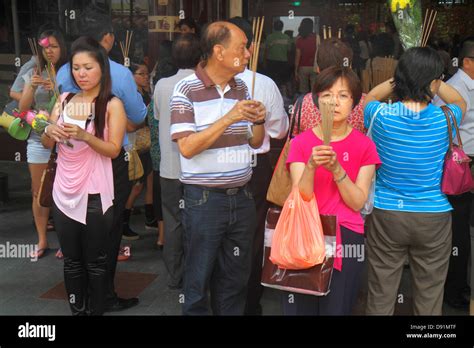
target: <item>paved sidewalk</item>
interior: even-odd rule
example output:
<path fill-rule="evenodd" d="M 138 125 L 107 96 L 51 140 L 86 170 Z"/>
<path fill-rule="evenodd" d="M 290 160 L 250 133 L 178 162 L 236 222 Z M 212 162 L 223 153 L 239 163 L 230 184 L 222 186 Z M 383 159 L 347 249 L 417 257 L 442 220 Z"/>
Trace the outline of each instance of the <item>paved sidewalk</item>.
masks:
<path fill-rule="evenodd" d="M 0 315 L 70 315 L 69 308 L 65 300 L 39 298 L 63 281 L 63 262 L 55 258 L 55 252 L 59 246 L 55 232 L 49 232 L 48 239 L 51 252 L 43 258 L 35 262 L 27 258 L 0 258 Z M 153 248 L 157 238 L 157 232 L 144 230 L 144 215 L 131 215 L 131 227 L 140 234 L 141 239 L 137 241 L 123 241 L 123 245 L 130 245 L 132 257 L 127 261 L 118 263 L 118 272 L 134 272 L 150 274 L 157 277 L 139 294 L 140 301 L 139 305 L 126 311 L 107 314 L 108 315 L 181 315 L 180 290 L 169 290 L 166 285 L 166 270 L 162 260 L 161 252 Z M 5 204 L 0 203 L 0 245 L 15 244 L 36 244 L 37 238 L 32 222 L 31 199 L 29 191 L 29 174 L 25 163 L 4 162 L 0 161 L 0 172 L 9 173 L 10 190 L 10 201 Z M 280 291 L 265 289 L 262 305 L 264 315 L 281 315 Z M 411 306 L 410 271 L 405 269 L 399 293 L 404 294 L 403 303 L 397 305 L 397 314 L 409 315 Z M 364 274 L 363 287 L 353 314 L 364 315 L 366 275 Z M 468 311 L 458 311 L 444 305 L 444 315 L 466 315 Z M 143 201 L 139 200 L 137 204 L 143 212 Z"/>

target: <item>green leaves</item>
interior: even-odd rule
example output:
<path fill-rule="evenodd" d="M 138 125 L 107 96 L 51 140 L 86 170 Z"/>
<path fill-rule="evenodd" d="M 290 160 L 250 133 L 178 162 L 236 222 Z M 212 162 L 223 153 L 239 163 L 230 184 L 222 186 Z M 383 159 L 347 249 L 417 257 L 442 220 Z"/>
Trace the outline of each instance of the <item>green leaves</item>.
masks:
<path fill-rule="evenodd" d="M 406 50 L 412 47 L 416 47 L 421 45 L 422 25 L 422 12 L 420 0 L 403 1 L 397 0 L 388 0 L 388 4 L 396 27 L 399 34 L 401 43 L 404 49 Z"/>

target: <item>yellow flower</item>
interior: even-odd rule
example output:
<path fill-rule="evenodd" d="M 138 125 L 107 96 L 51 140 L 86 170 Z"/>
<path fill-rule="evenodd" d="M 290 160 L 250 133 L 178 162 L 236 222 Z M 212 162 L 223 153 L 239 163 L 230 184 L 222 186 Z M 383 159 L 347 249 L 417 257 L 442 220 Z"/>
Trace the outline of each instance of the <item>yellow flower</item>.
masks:
<path fill-rule="evenodd" d="M 392 0 L 391 5 L 391 10 L 392 12 L 396 12 L 397 10 L 397 4 L 400 10 L 401 10 L 405 9 L 408 5 L 413 6 L 412 1 L 410 0 Z"/>
<path fill-rule="evenodd" d="M 48 120 L 48 117 L 43 114 L 37 114 L 35 118 L 33 119 L 32 124 L 32 128 L 35 129 L 37 128 L 37 120 L 41 120 L 39 119 L 46 121 Z"/>

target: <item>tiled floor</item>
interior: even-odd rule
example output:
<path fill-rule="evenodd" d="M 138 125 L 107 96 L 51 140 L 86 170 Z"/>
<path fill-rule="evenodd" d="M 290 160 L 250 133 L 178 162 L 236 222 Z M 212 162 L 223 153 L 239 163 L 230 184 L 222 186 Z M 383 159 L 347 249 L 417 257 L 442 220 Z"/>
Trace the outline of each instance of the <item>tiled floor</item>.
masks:
<path fill-rule="evenodd" d="M 52 252 L 40 260 L 33 262 L 26 258 L 8 258 L 0 259 L 0 315 L 70 315 L 67 301 L 40 297 L 63 281 L 63 262 L 55 258 L 55 252 L 59 245 L 55 232 L 49 232 L 48 238 Z M 153 248 L 156 238 L 156 233 L 145 230 L 143 224 L 143 215 L 132 215 L 132 226 L 141 236 L 141 240 L 123 243 L 130 245 L 132 256 L 129 261 L 119 263 L 118 268 L 119 272 L 147 273 L 155 276 L 139 295 L 140 301 L 139 305 L 126 311 L 106 315 L 181 315 L 180 290 L 169 290 L 166 285 L 166 270 L 162 261 L 161 252 Z M 19 244 L 33 244 L 37 241 L 32 222 L 29 199 L 25 181 L 28 177 L 27 169 L 24 164 L 0 162 L 0 171 L 14 173 L 15 183 L 15 189 L 8 204 L 0 205 L 0 244 L 4 245 L 8 242 Z M 403 295 L 403 303 L 397 304 L 396 314 L 409 315 L 411 302 L 410 275 L 408 268 L 404 273 L 399 293 Z M 264 315 L 280 315 L 280 292 L 272 289 L 265 289 L 262 305 Z M 365 292 L 364 285 L 353 314 L 364 314 Z M 445 305 L 443 310 L 445 315 L 466 315 L 468 311 L 457 311 Z M 126 279 L 127 273 L 119 274 L 119 280 Z M 366 284 L 366 275 L 364 274 L 362 284 Z M 119 292 L 122 287 L 118 285 Z"/>

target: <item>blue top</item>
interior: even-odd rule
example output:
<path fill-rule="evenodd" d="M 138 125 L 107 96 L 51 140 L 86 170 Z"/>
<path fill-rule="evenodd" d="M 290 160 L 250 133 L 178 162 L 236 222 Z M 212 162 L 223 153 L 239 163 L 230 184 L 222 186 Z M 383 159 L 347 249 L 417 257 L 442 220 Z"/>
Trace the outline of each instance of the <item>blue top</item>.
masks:
<path fill-rule="evenodd" d="M 396 211 L 433 213 L 450 211 L 452 208 L 445 194 L 441 193 L 441 181 L 445 156 L 449 146 L 448 129 L 445 116 L 441 108 L 430 104 L 420 112 L 415 112 L 407 108 L 400 102 L 389 104 L 373 101 L 368 103 L 364 111 L 364 119 L 365 127 L 369 128 L 372 117 L 377 113 L 372 132 L 372 138 L 376 145 L 379 156 L 383 163 L 377 172 L 376 179 L 374 206 L 379 209 Z M 457 105 L 451 104 L 449 106 L 454 114 L 459 125 L 462 117 L 462 111 Z M 453 125 L 453 137 L 455 132 Z"/>
<path fill-rule="evenodd" d="M 112 94 L 120 99 L 124 105 L 125 110 L 127 117 L 132 123 L 139 124 L 143 122 L 146 118 L 147 110 L 142 97 L 138 91 L 136 83 L 130 70 L 110 59 L 109 59 L 111 79 L 112 79 Z M 74 82 L 70 72 L 70 64 L 66 62 L 60 69 L 57 74 L 57 83 L 61 93 L 68 92 L 76 93 L 80 91 Z M 124 145 L 128 143 L 127 136 L 124 139 Z"/>

